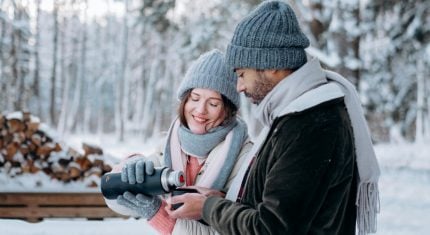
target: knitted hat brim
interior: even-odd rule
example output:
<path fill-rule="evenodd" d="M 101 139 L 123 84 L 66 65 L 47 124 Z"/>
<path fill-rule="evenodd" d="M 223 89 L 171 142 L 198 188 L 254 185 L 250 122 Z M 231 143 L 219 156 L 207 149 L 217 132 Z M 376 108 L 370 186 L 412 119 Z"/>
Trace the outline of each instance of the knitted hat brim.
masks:
<path fill-rule="evenodd" d="M 230 84 L 232 83 L 235 84 L 235 81 L 229 81 L 226 79 L 220 79 L 219 77 L 206 74 L 202 73 L 195 73 L 188 75 L 191 82 L 186 84 L 180 88 L 177 95 L 179 100 L 183 99 L 186 92 L 192 89 L 196 88 L 209 89 L 218 92 L 223 95 L 231 101 L 236 107 L 238 109 L 240 105 L 240 99 L 234 85 Z"/>
<path fill-rule="evenodd" d="M 233 69 L 242 68 L 265 69 L 293 69 L 298 68 L 304 64 L 305 64 L 307 60 L 306 53 L 303 47 L 274 48 L 249 48 L 236 45 L 229 44 L 227 48 L 226 57 L 226 61 L 227 65 Z"/>
<path fill-rule="evenodd" d="M 187 91 L 194 88 L 199 88 L 210 89 L 223 95 L 235 105 L 237 109 L 239 109 L 240 103 L 240 99 L 239 94 L 236 90 L 237 75 L 227 67 L 223 53 L 216 49 L 210 51 L 203 54 L 195 61 L 191 65 L 187 71 L 184 78 L 179 87 L 177 92 L 177 96 L 179 100 L 183 99 Z"/>

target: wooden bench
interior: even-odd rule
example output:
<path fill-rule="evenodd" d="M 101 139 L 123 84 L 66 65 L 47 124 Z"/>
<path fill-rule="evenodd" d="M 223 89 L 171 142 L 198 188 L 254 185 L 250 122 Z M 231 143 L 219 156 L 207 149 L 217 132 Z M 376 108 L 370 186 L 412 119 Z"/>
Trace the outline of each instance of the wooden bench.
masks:
<path fill-rule="evenodd" d="M 93 220 L 100 220 L 105 218 L 118 217 L 124 217 L 114 212 L 107 207 L 101 193 L 18 193 L 0 192 L 0 218 L 19 219 L 23 219 L 32 222 L 36 222 L 46 218 L 85 218 Z"/>

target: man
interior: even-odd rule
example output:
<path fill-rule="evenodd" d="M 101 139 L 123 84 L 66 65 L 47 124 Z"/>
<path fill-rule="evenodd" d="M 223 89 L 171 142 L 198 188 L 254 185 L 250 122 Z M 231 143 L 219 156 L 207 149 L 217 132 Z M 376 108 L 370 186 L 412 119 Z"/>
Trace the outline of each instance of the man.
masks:
<path fill-rule="evenodd" d="M 278 1 L 266 1 L 261 4 L 238 24 L 226 54 L 226 62 L 234 68 L 238 76 L 237 90 L 244 93 L 257 107 L 256 115 L 265 127 L 257 140 L 250 156 L 243 166 L 227 194 L 226 199 L 208 194 L 188 194 L 172 198 L 171 203 L 185 203 L 182 208 L 168 212 L 172 218 L 202 219 L 222 234 L 355 234 L 356 222 L 360 235 L 376 231 L 376 214 L 379 209 L 378 187 L 379 169 L 368 130 L 355 89 L 346 79 L 335 73 L 323 70 L 318 60 L 312 59 L 308 61 L 304 49 L 309 46 L 309 40 L 300 29 L 295 14 L 288 4 Z"/>

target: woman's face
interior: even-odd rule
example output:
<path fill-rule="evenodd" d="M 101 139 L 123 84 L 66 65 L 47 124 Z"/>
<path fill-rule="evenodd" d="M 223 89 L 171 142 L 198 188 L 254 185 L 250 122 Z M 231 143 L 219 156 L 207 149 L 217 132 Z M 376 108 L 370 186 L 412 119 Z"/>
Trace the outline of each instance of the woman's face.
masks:
<path fill-rule="evenodd" d="M 188 126 L 192 133 L 197 134 L 202 134 L 207 133 L 210 129 L 218 126 L 224 121 L 225 117 L 224 105 L 222 99 L 221 94 L 215 91 L 208 89 L 196 88 L 192 90 L 190 95 L 184 106 L 184 115 Z"/>

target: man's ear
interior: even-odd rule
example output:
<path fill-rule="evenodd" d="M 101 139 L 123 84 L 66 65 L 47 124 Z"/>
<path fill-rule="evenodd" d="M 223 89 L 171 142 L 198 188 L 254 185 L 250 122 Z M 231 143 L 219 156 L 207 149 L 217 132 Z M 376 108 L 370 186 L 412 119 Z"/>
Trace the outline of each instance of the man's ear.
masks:
<path fill-rule="evenodd" d="M 279 70 L 274 69 L 270 69 L 266 71 L 270 72 L 268 73 L 274 74 L 278 73 Z"/>
<path fill-rule="evenodd" d="M 276 70 L 274 69 L 264 69 L 263 72 L 264 72 L 266 77 L 268 76 L 269 77 L 275 77 L 276 73 Z"/>
<path fill-rule="evenodd" d="M 276 69 L 269 69 L 271 70 L 266 70 L 270 77 L 274 78 L 275 80 L 279 81 L 285 78 L 291 74 L 292 72 L 292 70 L 280 69 L 282 70 Z"/>

